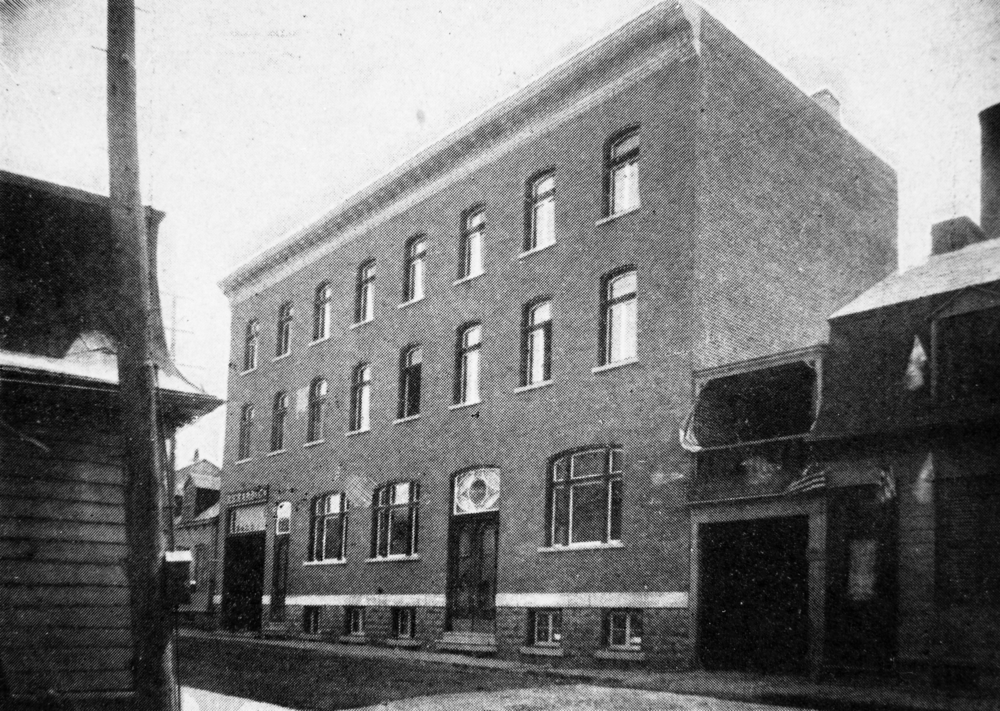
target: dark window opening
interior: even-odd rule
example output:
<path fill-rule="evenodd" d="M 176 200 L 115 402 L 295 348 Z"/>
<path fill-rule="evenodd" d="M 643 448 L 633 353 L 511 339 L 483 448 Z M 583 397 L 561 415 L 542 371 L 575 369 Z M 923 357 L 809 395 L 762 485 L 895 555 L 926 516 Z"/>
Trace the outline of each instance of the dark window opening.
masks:
<path fill-rule="evenodd" d="M 967 401 L 997 401 L 1000 397 L 1000 307 L 994 307 L 939 319 L 934 323 L 936 392 L 938 400 L 948 403 Z"/>

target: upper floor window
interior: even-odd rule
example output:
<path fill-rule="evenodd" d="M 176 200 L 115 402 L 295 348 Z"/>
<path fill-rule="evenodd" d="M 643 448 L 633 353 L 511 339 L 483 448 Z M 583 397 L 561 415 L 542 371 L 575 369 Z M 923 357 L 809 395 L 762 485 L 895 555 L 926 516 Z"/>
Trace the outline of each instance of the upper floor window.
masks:
<path fill-rule="evenodd" d="M 276 509 L 276 515 L 275 534 L 280 535 L 289 534 L 291 530 L 291 525 L 292 503 L 288 501 L 282 501 L 277 504 Z"/>
<path fill-rule="evenodd" d="M 527 305 L 524 309 L 522 331 L 522 363 L 521 386 L 537 384 L 551 379 L 552 320 L 551 300 L 541 300 Z"/>
<path fill-rule="evenodd" d="M 374 313 L 375 260 L 368 260 L 359 266 L 357 275 L 354 316 L 354 323 L 359 324 L 372 320 Z"/>
<path fill-rule="evenodd" d="M 314 306 L 313 333 L 313 341 L 325 339 L 329 337 L 332 312 L 332 288 L 329 283 L 324 282 L 315 289 Z"/>
<path fill-rule="evenodd" d="M 637 354 L 637 319 L 636 274 L 634 269 L 629 268 L 614 273 L 604 278 L 602 292 L 601 331 L 601 366 L 635 359 Z"/>
<path fill-rule="evenodd" d="M 639 183 L 639 128 L 632 128 L 620 134 L 609 142 L 606 152 L 605 185 L 608 216 L 618 214 L 637 208 L 640 204 Z"/>
<path fill-rule="evenodd" d="M 399 394 L 398 417 L 403 418 L 413 417 L 420 413 L 421 397 L 422 349 L 418 346 L 411 346 L 401 351 L 400 364 L 400 377 Z"/>
<path fill-rule="evenodd" d="M 481 324 L 469 324 L 459 329 L 458 334 L 456 352 L 456 374 L 454 396 L 454 404 L 465 404 L 479 402 L 480 398 L 480 368 Z"/>
<path fill-rule="evenodd" d="M 259 323 L 255 318 L 247 322 L 245 330 L 243 366 L 243 371 L 249 371 L 254 370 L 257 366 L 259 343 Z"/>
<path fill-rule="evenodd" d="M 327 493 L 313 499 L 309 553 L 309 561 L 321 561 L 344 560 L 346 556 L 346 543 L 348 519 L 348 501 L 342 493 Z"/>
<path fill-rule="evenodd" d="M 372 557 L 382 557 L 412 555 L 417 553 L 418 522 L 419 482 L 407 481 L 390 484 L 377 488 L 373 496 L 372 545 Z"/>
<path fill-rule="evenodd" d="M 467 278 L 477 276 L 483 272 L 483 234 L 485 223 L 485 212 L 480 208 L 476 207 L 469 210 L 463 215 L 462 233 L 461 237 L 459 278 Z"/>
<path fill-rule="evenodd" d="M 242 408 L 241 412 L 238 441 L 237 460 L 244 460 L 251 458 L 252 433 L 254 413 L 254 406 L 251 404 L 245 404 Z"/>
<path fill-rule="evenodd" d="M 933 370 L 932 385 L 935 399 L 945 403 L 995 402 L 1000 400 L 1000 295 L 975 290 L 963 293 L 935 315 L 932 325 Z"/>
<path fill-rule="evenodd" d="M 555 459 L 550 467 L 547 539 L 547 545 L 558 546 L 585 543 L 606 543 L 621 540 L 622 468 L 622 451 L 617 448 L 600 448 L 566 454 Z"/>
<path fill-rule="evenodd" d="M 288 403 L 288 395 L 284 392 L 279 392 L 274 396 L 272 412 L 270 451 L 274 452 L 283 451 L 285 444 L 285 432 L 287 419 Z"/>
<path fill-rule="evenodd" d="M 526 235 L 525 252 L 549 246 L 555 242 L 555 172 L 548 172 L 535 178 L 529 183 L 528 196 L 527 231 Z"/>
<path fill-rule="evenodd" d="M 328 389 L 327 380 L 320 378 L 313 380 L 309 388 L 308 405 L 307 436 L 307 443 L 322 441 L 324 437 L 324 412 Z"/>
<path fill-rule="evenodd" d="M 422 235 L 417 235 L 409 240 L 406 245 L 403 303 L 418 300 L 424 297 L 425 293 L 426 265 L 426 254 L 427 250 L 426 237 Z"/>
<path fill-rule="evenodd" d="M 370 429 L 371 370 L 371 366 L 367 364 L 360 364 L 353 370 L 350 403 L 351 407 L 349 427 L 350 431 L 365 431 Z"/>
<path fill-rule="evenodd" d="M 291 302 L 287 302 L 280 306 L 277 327 L 275 356 L 280 357 L 290 352 L 291 340 L 291 330 L 293 319 L 293 306 Z"/>

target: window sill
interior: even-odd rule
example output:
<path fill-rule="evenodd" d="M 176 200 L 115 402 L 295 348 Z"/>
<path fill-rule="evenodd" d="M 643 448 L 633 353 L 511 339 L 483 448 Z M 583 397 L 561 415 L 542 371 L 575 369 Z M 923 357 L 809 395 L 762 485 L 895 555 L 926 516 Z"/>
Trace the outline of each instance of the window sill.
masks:
<path fill-rule="evenodd" d="M 476 400 L 467 402 L 453 404 L 448 406 L 448 410 L 457 410 L 469 407 L 476 406 L 481 404 L 481 400 Z"/>
<path fill-rule="evenodd" d="M 247 458 L 239 459 L 235 461 L 235 464 L 238 465 L 243 464 L 249 462 L 253 460 L 253 457 L 249 457 Z"/>
<path fill-rule="evenodd" d="M 349 326 L 349 330 L 353 330 L 361 327 L 372 322 L 375 319 L 371 318 L 366 319 L 366 320 L 353 323 Z"/>
<path fill-rule="evenodd" d="M 399 562 L 416 561 L 420 560 L 419 554 L 403 555 L 396 554 L 382 557 L 369 558 L 364 561 L 367 563 L 388 563 Z"/>
<path fill-rule="evenodd" d="M 595 374 L 623 367 L 637 364 L 639 362 L 638 358 L 634 357 L 594 367 L 591 372 Z"/>
<path fill-rule="evenodd" d="M 310 341 L 306 346 L 309 347 L 322 343 L 329 340 L 330 336 L 329 335 Z"/>
<path fill-rule="evenodd" d="M 342 559 L 338 559 L 315 561 L 303 561 L 303 567 L 320 566 L 341 565 L 345 565 L 347 561 L 345 557 Z"/>
<path fill-rule="evenodd" d="M 548 553 L 590 550 L 613 549 L 619 549 L 625 547 L 621 541 L 612 541 L 607 543 L 601 542 L 590 542 L 572 543 L 567 545 L 545 546 L 537 548 L 538 553 Z"/>
<path fill-rule="evenodd" d="M 642 207 L 640 205 L 604 217 L 596 221 L 595 226 L 598 226 L 612 222 L 620 218 L 638 211 Z"/>
<path fill-rule="evenodd" d="M 345 437 L 351 437 L 370 432 L 370 427 L 360 429 L 347 431 L 345 434 Z"/>
<path fill-rule="evenodd" d="M 518 393 L 525 392 L 550 386 L 554 383 L 553 379 L 542 381 L 539 382 L 517 387 L 513 391 L 513 393 Z"/>
<path fill-rule="evenodd" d="M 422 642 L 414 638 L 387 638 L 384 643 L 388 646 L 403 648 L 417 648 L 421 646 Z"/>
<path fill-rule="evenodd" d="M 410 306 L 418 303 L 424 300 L 426 298 L 422 295 L 421 297 L 407 301 L 401 303 L 397 305 L 397 309 L 403 309 Z"/>
<path fill-rule="evenodd" d="M 521 646 L 519 649 L 520 654 L 528 656 L 561 657 L 565 654 L 563 649 L 558 646 Z"/>
<path fill-rule="evenodd" d="M 342 635 L 338 638 L 340 643 L 351 644 L 355 644 L 359 645 L 368 644 L 368 638 L 364 635 L 359 635 L 349 634 L 347 635 Z"/>
<path fill-rule="evenodd" d="M 470 282 L 483 275 L 485 272 L 480 272 L 468 275 L 464 277 L 458 279 L 453 282 L 453 285 L 458 285 Z"/>
<path fill-rule="evenodd" d="M 605 649 L 594 651 L 594 657 L 601 660 L 610 661 L 641 662 L 646 661 L 646 654 L 638 649 L 629 649 L 624 648 L 620 649 Z"/>
<path fill-rule="evenodd" d="M 285 449 L 281 449 L 279 450 L 274 450 L 267 453 L 266 456 L 269 457 L 276 456 L 287 452 L 287 450 Z"/>
<path fill-rule="evenodd" d="M 314 447 L 324 443 L 326 439 L 319 439 L 321 440 L 316 440 L 304 443 L 302 447 L 307 448 Z"/>
<path fill-rule="evenodd" d="M 291 355 L 291 351 L 282 354 L 274 357 L 273 359 L 272 357 L 272 363 L 280 361 L 287 358 Z"/>
<path fill-rule="evenodd" d="M 556 241 L 543 246 L 530 249 L 522 252 L 515 256 L 514 260 L 518 261 L 556 246 Z"/>
<path fill-rule="evenodd" d="M 420 413 L 412 415 L 405 417 L 399 418 L 393 421 L 393 424 L 400 424 L 414 421 L 420 419 Z"/>
<path fill-rule="evenodd" d="M 255 367 L 241 371 L 238 375 L 242 376 L 255 372 L 257 369 L 256 365 Z"/>

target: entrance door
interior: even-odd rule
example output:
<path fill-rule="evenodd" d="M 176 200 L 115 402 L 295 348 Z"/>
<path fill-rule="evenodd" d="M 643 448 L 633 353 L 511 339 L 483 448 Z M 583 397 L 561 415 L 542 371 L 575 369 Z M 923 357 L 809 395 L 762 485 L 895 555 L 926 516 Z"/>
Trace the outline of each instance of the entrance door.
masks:
<path fill-rule="evenodd" d="M 808 517 L 798 516 L 701 525 L 701 560 L 699 622 L 701 660 L 706 668 L 776 672 L 801 672 L 805 670 L 808 650 Z"/>
<path fill-rule="evenodd" d="M 838 489 L 831 493 L 829 508 L 829 535 L 827 565 L 827 609 L 826 662 L 832 666 L 851 669 L 883 670 L 889 668 L 895 649 L 897 584 L 896 584 L 895 501 L 879 502 L 876 486 Z"/>
<path fill-rule="evenodd" d="M 223 623 L 226 629 L 233 631 L 259 631 L 261 627 L 262 597 L 264 580 L 265 532 L 256 532 L 243 534 L 226 536 L 225 552 L 223 603 Z"/>
<path fill-rule="evenodd" d="M 495 633 L 495 610 L 498 530 L 498 513 L 492 512 L 480 514 L 453 516 L 451 527 L 449 547 L 448 631 L 455 632 Z"/>

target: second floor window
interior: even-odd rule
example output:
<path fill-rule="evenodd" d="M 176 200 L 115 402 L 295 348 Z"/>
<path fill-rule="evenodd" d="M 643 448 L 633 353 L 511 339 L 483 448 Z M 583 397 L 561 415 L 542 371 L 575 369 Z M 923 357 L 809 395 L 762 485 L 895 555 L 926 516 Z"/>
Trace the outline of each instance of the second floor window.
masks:
<path fill-rule="evenodd" d="M 242 407 L 240 421 L 238 443 L 237 460 L 241 460 L 250 459 L 252 452 L 251 448 L 254 412 L 254 406 L 251 404 L 247 404 Z"/>
<path fill-rule="evenodd" d="M 271 430 L 270 451 L 274 452 L 283 451 L 285 444 L 285 433 L 287 417 L 288 403 L 288 395 L 284 392 L 280 392 L 275 395 L 273 403 Z"/>
<path fill-rule="evenodd" d="M 354 321 L 357 325 L 372 320 L 374 313 L 374 299 L 375 265 L 374 260 L 369 260 L 360 265 L 358 269 L 356 288 Z"/>
<path fill-rule="evenodd" d="M 524 308 L 522 339 L 522 369 L 521 386 L 536 384 L 550 380 L 551 376 L 552 320 L 551 301 L 543 300 L 528 305 Z"/>
<path fill-rule="evenodd" d="M 619 214 L 640 207 L 639 184 L 639 129 L 631 129 L 619 135 L 608 144 L 606 155 L 605 183 L 607 212 L 608 216 Z"/>
<path fill-rule="evenodd" d="M 527 226 L 525 252 L 549 246 L 555 242 L 555 172 L 549 172 L 536 178 L 529 184 Z"/>
<path fill-rule="evenodd" d="M 332 312 L 332 287 L 327 283 L 322 283 L 316 288 L 314 300 L 313 339 L 315 341 L 324 339 L 329 337 Z"/>
<path fill-rule="evenodd" d="M 417 553 L 419 486 L 417 482 L 408 481 L 389 484 L 376 489 L 373 497 L 372 544 L 372 557 L 383 557 L 413 555 Z"/>
<path fill-rule="evenodd" d="M 556 459 L 550 469 L 549 488 L 547 545 L 559 546 L 583 543 L 606 543 L 621 540 L 622 468 L 622 452 L 616 448 L 600 448 L 567 454 Z"/>
<path fill-rule="evenodd" d="M 324 440 L 324 412 L 328 389 L 327 381 L 319 377 L 312 382 L 309 389 L 308 404 L 307 435 L 307 442 L 317 442 Z"/>
<path fill-rule="evenodd" d="M 464 404 L 480 402 L 480 366 L 481 324 L 469 324 L 459 329 L 458 334 L 456 354 L 456 375 L 454 395 L 454 404 Z"/>
<path fill-rule="evenodd" d="M 371 368 L 370 364 L 360 364 L 354 369 L 352 379 L 350 420 L 349 425 L 350 431 L 365 431 L 370 429 Z"/>
<path fill-rule="evenodd" d="M 254 370 L 257 366 L 259 343 L 259 324 L 256 319 L 252 319 L 246 324 L 245 335 L 243 365 L 243 371 L 247 371 Z"/>
<path fill-rule="evenodd" d="M 402 419 L 415 416 L 420 413 L 421 397 L 422 349 L 418 346 L 412 346 L 401 351 L 400 366 L 400 375 L 398 417 Z"/>
<path fill-rule="evenodd" d="M 480 208 L 471 208 L 463 217 L 462 232 L 460 250 L 460 259 L 459 278 L 467 278 L 479 275 L 483 272 L 483 234 L 485 222 L 485 212 Z"/>
<path fill-rule="evenodd" d="M 412 238 L 407 242 L 406 249 L 403 302 L 407 302 L 419 300 L 425 296 L 426 264 L 426 254 L 427 248 L 426 239 L 422 234 Z"/>
<path fill-rule="evenodd" d="M 614 273 L 603 280 L 601 324 L 601 365 L 608 365 L 634 359 L 637 355 L 637 320 L 636 273 L 634 268 Z"/>
<path fill-rule="evenodd" d="M 293 319 L 293 306 L 291 302 L 280 305 L 277 326 L 275 356 L 280 357 L 290 352 L 291 340 L 291 330 Z"/>
<path fill-rule="evenodd" d="M 347 499 L 340 493 L 329 493 L 316 497 L 313 501 L 309 555 L 309 561 L 321 561 L 344 560 L 346 556 L 346 545 L 348 518 Z"/>

